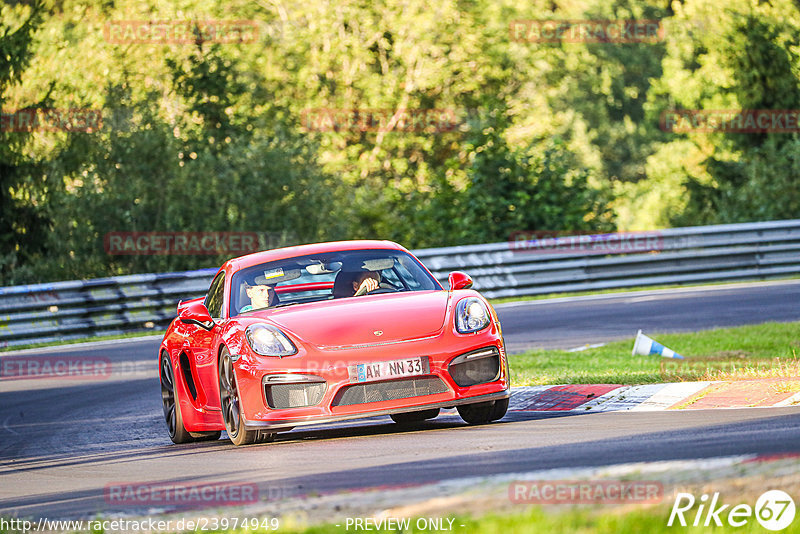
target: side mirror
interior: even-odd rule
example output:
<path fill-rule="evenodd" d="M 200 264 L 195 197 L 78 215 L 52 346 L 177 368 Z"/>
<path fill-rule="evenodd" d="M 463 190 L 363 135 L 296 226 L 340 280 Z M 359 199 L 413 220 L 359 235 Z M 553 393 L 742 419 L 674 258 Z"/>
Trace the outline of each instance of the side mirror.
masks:
<path fill-rule="evenodd" d="M 451 290 L 466 289 L 471 288 L 473 284 L 473 280 L 470 276 L 463 272 L 458 271 L 454 271 L 449 274 L 449 284 Z"/>
<path fill-rule="evenodd" d="M 195 324 L 207 330 L 211 330 L 215 324 L 212 319 L 208 310 L 202 301 L 190 303 L 181 310 L 178 317 L 185 324 Z"/>

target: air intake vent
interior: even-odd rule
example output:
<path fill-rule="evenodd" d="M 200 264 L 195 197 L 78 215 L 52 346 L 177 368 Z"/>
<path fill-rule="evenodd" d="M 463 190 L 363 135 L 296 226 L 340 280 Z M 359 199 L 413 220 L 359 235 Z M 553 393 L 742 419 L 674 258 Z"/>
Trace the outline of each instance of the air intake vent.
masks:
<path fill-rule="evenodd" d="M 346 386 L 338 392 L 331 406 L 344 406 L 376 402 L 436 394 L 447 392 L 448 388 L 439 377 L 423 377 L 418 378 L 381 382 L 369 383 Z"/>
<path fill-rule="evenodd" d="M 323 381 L 318 383 L 269 384 L 265 385 L 265 394 L 268 406 L 274 409 L 296 408 L 316 405 L 321 401 L 326 389 L 326 385 Z"/>
<path fill-rule="evenodd" d="M 497 348 L 493 346 L 481 349 L 464 354 L 454 359 L 449 366 L 448 370 L 455 383 L 461 387 L 465 387 L 494 381 L 499 377 L 500 365 L 500 357 Z"/>

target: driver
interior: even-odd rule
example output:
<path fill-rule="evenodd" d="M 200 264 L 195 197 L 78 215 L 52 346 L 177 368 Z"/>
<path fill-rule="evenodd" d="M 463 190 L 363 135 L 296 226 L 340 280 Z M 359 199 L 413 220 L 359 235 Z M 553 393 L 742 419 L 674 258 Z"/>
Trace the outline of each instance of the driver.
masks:
<path fill-rule="evenodd" d="M 380 278 L 379 274 L 373 271 L 363 271 L 358 274 L 352 283 L 354 294 L 353 296 L 359 296 L 378 289 L 380 282 Z"/>
<path fill-rule="evenodd" d="M 273 286 L 265 284 L 250 285 L 246 282 L 244 282 L 245 292 L 252 303 L 241 308 L 240 313 L 258 309 L 265 308 L 278 303 L 278 298 Z"/>
<path fill-rule="evenodd" d="M 333 296 L 336 298 L 360 296 L 379 288 L 380 276 L 377 272 L 371 271 L 342 271 L 337 275 L 333 290 Z"/>

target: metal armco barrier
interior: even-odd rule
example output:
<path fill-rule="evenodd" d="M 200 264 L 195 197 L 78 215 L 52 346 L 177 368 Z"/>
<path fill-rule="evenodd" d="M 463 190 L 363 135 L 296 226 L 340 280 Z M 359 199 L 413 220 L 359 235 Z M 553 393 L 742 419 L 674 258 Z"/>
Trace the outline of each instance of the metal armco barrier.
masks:
<path fill-rule="evenodd" d="M 185 272 L 133 275 L 82 281 L 72 281 L 0 288 L 0 346 L 57 341 L 100 335 L 118 334 L 166 327 L 175 316 L 178 301 L 202 295 L 207 290 L 216 268 Z"/>
<path fill-rule="evenodd" d="M 648 252 L 629 252 L 636 248 L 623 239 L 615 244 L 614 235 L 576 236 L 574 244 L 554 252 L 536 246 L 534 240 L 416 250 L 412 251 L 446 287 L 449 271 L 464 270 L 474 278 L 476 288 L 489 298 L 528 296 L 563 292 L 620 288 L 639 286 L 779 278 L 800 275 L 800 220 L 766 222 L 671 229 L 646 233 Z M 217 268 L 185 272 L 135 275 L 82 281 L 74 281 L 0 288 L 0 347 L 163 328 L 175 317 L 177 301 L 204 295 Z"/>

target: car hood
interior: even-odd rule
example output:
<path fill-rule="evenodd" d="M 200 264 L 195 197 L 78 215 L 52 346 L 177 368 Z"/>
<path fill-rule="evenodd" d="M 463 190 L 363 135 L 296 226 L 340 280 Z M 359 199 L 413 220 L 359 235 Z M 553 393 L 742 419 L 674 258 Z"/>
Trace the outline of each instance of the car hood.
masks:
<path fill-rule="evenodd" d="M 270 321 L 307 342 L 322 348 L 341 348 L 358 345 L 393 342 L 437 335 L 443 328 L 447 311 L 448 291 L 425 291 L 395 294 L 370 295 L 276 309 L 269 316 Z"/>

